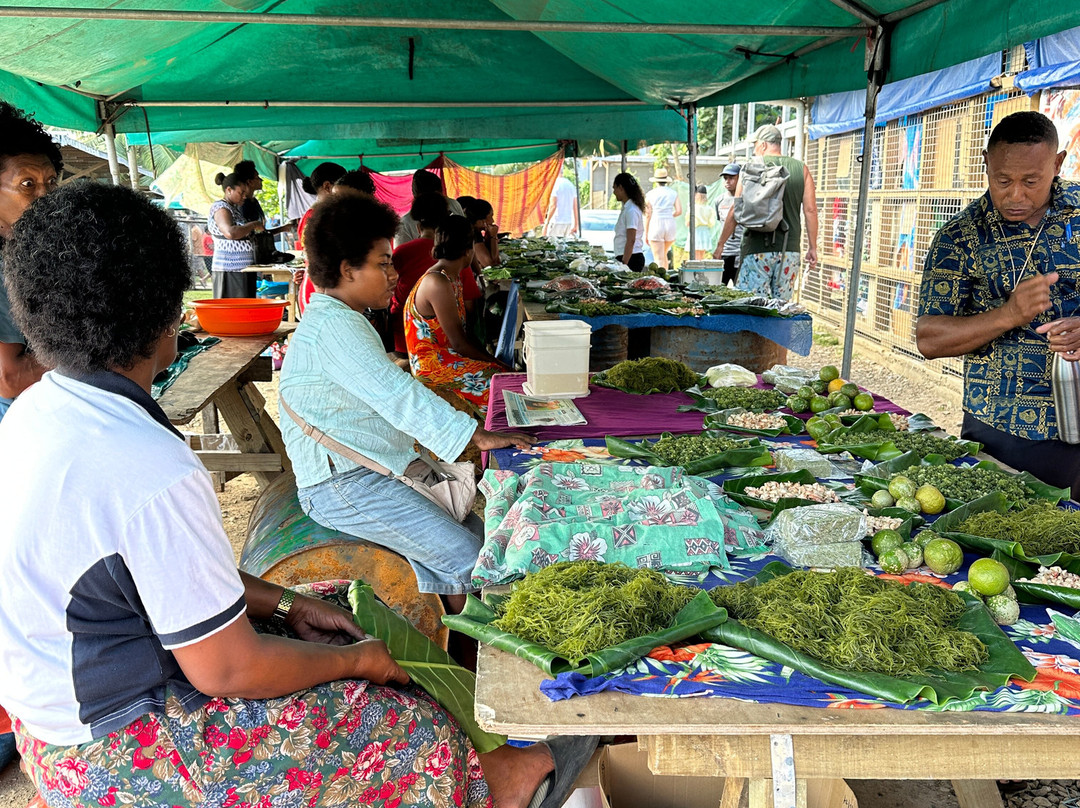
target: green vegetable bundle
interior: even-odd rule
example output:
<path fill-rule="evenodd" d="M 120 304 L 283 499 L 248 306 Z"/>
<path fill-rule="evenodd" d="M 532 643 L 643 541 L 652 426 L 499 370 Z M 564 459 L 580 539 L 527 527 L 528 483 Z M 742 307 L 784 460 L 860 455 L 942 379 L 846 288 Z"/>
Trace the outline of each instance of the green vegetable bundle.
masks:
<path fill-rule="evenodd" d="M 948 499 L 968 502 L 999 490 L 1010 501 L 1025 503 L 1036 499 L 1036 493 L 1016 476 L 1000 469 L 980 466 L 967 467 L 948 465 L 916 465 L 903 470 L 900 476 L 906 476 L 920 486 L 927 484 L 934 486 Z"/>
<path fill-rule="evenodd" d="M 666 393 L 685 390 L 698 382 L 699 375 L 681 362 L 659 357 L 649 357 L 637 360 L 629 360 L 621 362 L 593 378 L 593 382 L 630 392 L 641 393 L 659 392 Z"/>
<path fill-rule="evenodd" d="M 990 657 L 986 645 L 972 633 L 954 628 L 967 608 L 961 596 L 939 587 L 916 583 L 907 586 L 868 575 L 859 568 L 849 567 L 826 573 L 794 571 L 759 584 L 748 582 L 712 589 L 710 597 L 740 623 L 769 636 L 791 648 L 843 670 L 903 676 L 920 675 L 932 669 L 955 672 L 975 670 Z"/>
<path fill-rule="evenodd" d="M 556 563 L 513 584 L 511 596 L 500 605 L 498 618 L 492 625 L 523 639 L 540 645 L 575 663 L 589 654 L 668 627 L 678 612 L 692 600 L 699 590 L 672 584 L 654 570 L 632 569 L 624 565 L 588 561 Z"/>
<path fill-rule="evenodd" d="M 1049 502 L 1037 502 L 1021 510 L 1004 513 L 991 510 L 973 514 L 955 527 L 956 531 L 981 537 L 1019 543 L 1025 554 L 1031 557 L 1054 554 L 1063 552 L 1080 556 L 1080 511 L 1059 509 Z"/>
<path fill-rule="evenodd" d="M 582 316 L 591 317 L 624 315 L 632 312 L 632 310 L 626 307 L 617 304 L 605 302 L 594 303 L 590 302 L 580 302 L 576 307 Z"/>
<path fill-rule="evenodd" d="M 765 390 L 756 388 L 738 387 L 720 387 L 702 390 L 700 395 L 712 401 L 718 409 L 741 408 L 755 412 L 771 411 L 776 410 L 784 406 L 786 402 L 786 395 L 776 390 Z"/>
<path fill-rule="evenodd" d="M 701 434 L 697 435 L 690 434 L 680 435 L 665 434 L 650 446 L 651 450 L 663 460 L 666 465 L 683 466 L 700 459 L 738 448 L 746 448 L 747 440 Z"/>
<path fill-rule="evenodd" d="M 870 431 L 852 431 L 844 433 L 828 435 L 825 441 L 832 446 L 851 446 L 890 441 L 902 452 L 914 452 L 921 458 L 933 454 L 943 455 L 947 461 L 955 460 L 969 453 L 967 447 L 955 441 L 931 435 L 924 432 L 913 432 L 889 430 L 874 430 Z"/>

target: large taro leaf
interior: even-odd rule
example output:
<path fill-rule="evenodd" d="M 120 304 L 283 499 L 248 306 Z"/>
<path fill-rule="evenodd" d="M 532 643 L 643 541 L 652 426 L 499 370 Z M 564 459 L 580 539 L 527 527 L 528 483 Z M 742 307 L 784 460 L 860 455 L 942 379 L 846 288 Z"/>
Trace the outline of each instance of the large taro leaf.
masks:
<path fill-rule="evenodd" d="M 591 677 L 624 667 L 661 645 L 667 645 L 699 634 L 725 620 L 728 613 L 713 603 L 706 592 L 702 591 L 677 613 L 669 627 L 590 654 L 579 660 L 569 660 L 536 643 L 525 640 L 491 625 L 498 618 L 494 608 L 505 596 L 489 596 L 490 605 L 470 595 L 462 614 L 443 616 L 443 622 L 450 628 L 492 646 L 516 655 L 532 663 L 549 675 L 567 672 L 579 672 Z"/>
<path fill-rule="evenodd" d="M 1036 671 L 1012 641 L 1007 638 L 978 599 L 965 593 L 958 593 L 963 597 L 968 608 L 955 627 L 974 633 L 989 649 L 989 660 L 974 672 L 929 672 L 919 677 L 897 677 L 884 674 L 846 671 L 794 650 L 767 635 L 747 627 L 732 619 L 702 633 L 705 639 L 733 646 L 794 669 L 825 682 L 836 684 L 896 703 L 906 703 L 920 699 L 926 699 L 937 705 L 956 699 L 967 699 L 977 690 L 994 690 L 1005 685 L 1013 676 L 1029 681 L 1035 679 Z M 764 567 L 751 581 L 759 584 L 791 572 L 791 568 L 779 562 L 772 562 Z"/>
<path fill-rule="evenodd" d="M 745 446 L 695 460 L 683 466 L 684 470 L 689 474 L 698 476 L 709 477 L 723 469 L 734 467 L 758 467 L 772 464 L 772 457 L 767 448 L 756 439 L 747 440 Z M 614 457 L 643 460 L 654 466 L 663 467 L 670 465 L 652 451 L 652 443 L 647 440 L 632 442 L 608 435 L 605 439 L 607 451 Z"/>
<path fill-rule="evenodd" d="M 354 581 L 349 588 L 349 598 L 357 625 L 366 633 L 381 640 L 386 644 L 390 654 L 412 679 L 453 716 L 472 742 L 478 753 L 489 752 L 506 743 L 507 737 L 486 732 L 479 727 L 474 716 L 476 674 L 457 665 L 448 654 L 433 643 L 407 620 L 377 600 L 371 587 L 361 581 Z"/>

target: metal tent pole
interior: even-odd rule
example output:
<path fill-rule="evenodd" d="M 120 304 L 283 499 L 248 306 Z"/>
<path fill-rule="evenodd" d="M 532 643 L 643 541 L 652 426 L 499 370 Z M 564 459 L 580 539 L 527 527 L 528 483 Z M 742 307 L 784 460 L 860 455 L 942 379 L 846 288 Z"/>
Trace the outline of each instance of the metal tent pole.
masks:
<path fill-rule="evenodd" d="M 733 109 L 731 149 L 731 162 L 734 163 L 738 162 L 738 156 L 736 150 L 736 145 L 740 139 L 740 116 L 741 110 L 739 104 L 734 104 Z"/>
<path fill-rule="evenodd" d="M 719 157 L 721 153 L 724 112 L 725 108 L 724 106 L 717 106 L 716 131 L 714 145 L 714 155 Z"/>
<path fill-rule="evenodd" d="M 628 166 L 627 153 L 628 155 L 628 141 L 624 139 L 621 143 L 621 159 L 620 164 L 622 173 L 626 173 Z"/>
<path fill-rule="evenodd" d="M 105 123 L 103 127 L 108 161 L 113 185 L 120 185 L 120 169 L 116 151 L 115 132 L 115 128 L 112 123 Z"/>
<path fill-rule="evenodd" d="M 578 161 L 579 153 L 578 140 L 573 140 L 573 146 L 574 156 L 573 160 L 575 193 L 575 206 L 577 214 L 577 218 L 579 229 L 579 236 L 580 238 L 581 220 L 580 187 Z"/>
<path fill-rule="evenodd" d="M 868 204 L 868 194 L 872 159 L 877 102 L 887 69 L 887 46 L 888 30 L 879 24 L 874 31 L 873 41 L 867 40 L 866 64 L 868 79 L 865 107 L 865 116 L 858 195 L 852 243 L 852 264 L 847 289 L 847 301 L 841 370 L 841 378 L 849 378 L 852 358 L 859 285 L 864 239 L 864 226 Z"/>
<path fill-rule="evenodd" d="M 696 171 L 697 149 L 696 125 L 697 121 L 697 109 L 696 104 L 691 102 L 686 107 L 688 162 L 688 179 L 689 183 L 688 206 L 688 238 L 689 260 L 696 260 L 696 240 L 695 236 L 696 218 L 695 202 L 696 198 Z"/>
<path fill-rule="evenodd" d="M 127 147 L 127 156 L 129 180 L 132 190 L 139 190 L 139 168 L 137 160 L 136 146 L 128 144 Z"/>

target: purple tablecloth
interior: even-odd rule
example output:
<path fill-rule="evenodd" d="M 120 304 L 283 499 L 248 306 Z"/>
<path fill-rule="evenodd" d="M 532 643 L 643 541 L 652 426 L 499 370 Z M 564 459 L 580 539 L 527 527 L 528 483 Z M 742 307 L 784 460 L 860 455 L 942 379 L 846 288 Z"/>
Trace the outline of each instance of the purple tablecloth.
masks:
<path fill-rule="evenodd" d="M 677 412 L 679 406 L 691 404 L 691 399 L 683 393 L 637 395 L 590 384 L 588 396 L 574 399 L 575 404 L 589 423 L 583 425 L 531 428 L 524 431 L 540 440 L 548 441 L 569 438 L 616 436 L 649 435 L 669 431 L 675 433 L 700 432 L 703 427 L 704 414 L 700 412 Z M 502 395 L 503 389 L 522 393 L 527 374 L 499 374 L 492 378 L 485 428 L 491 431 L 510 431 L 506 416 L 506 406 Z"/>

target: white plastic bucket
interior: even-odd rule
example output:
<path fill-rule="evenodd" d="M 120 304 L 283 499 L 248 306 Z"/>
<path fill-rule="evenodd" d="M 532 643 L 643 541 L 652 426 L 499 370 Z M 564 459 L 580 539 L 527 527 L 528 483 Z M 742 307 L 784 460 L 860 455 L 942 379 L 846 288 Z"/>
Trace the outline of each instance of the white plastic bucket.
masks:
<path fill-rule="evenodd" d="M 524 389 L 527 395 L 552 398 L 568 398 L 588 395 L 588 379 L 591 327 L 587 322 L 573 320 L 556 320 L 552 321 L 526 322 L 524 328 L 524 355 L 526 364 L 527 380 Z"/>
<path fill-rule="evenodd" d="M 708 260 L 694 260 L 684 262 L 680 269 L 680 280 L 687 284 L 695 282 L 717 286 L 721 285 L 724 266 L 724 260 L 706 259 Z"/>

